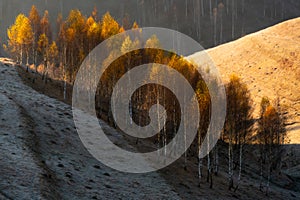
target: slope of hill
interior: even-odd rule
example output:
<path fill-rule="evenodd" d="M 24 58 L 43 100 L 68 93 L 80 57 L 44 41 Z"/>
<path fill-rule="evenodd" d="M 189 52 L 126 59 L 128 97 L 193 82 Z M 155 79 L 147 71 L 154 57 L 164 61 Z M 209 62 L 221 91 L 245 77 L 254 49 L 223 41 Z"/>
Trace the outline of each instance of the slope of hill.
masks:
<path fill-rule="evenodd" d="M 13 63 L 9 60 L 0 58 L 0 118 L 1 122 L 0 127 L 0 199 L 116 199 L 180 199 L 177 193 L 168 185 L 167 181 L 156 172 L 151 173 L 144 175 L 138 174 L 134 175 L 130 174 L 122 173 L 105 166 L 91 156 L 84 147 L 80 140 L 75 128 L 72 116 L 72 108 L 62 102 L 39 93 L 23 83 Z M 109 134 L 111 139 L 115 138 L 121 146 L 129 144 L 118 135 L 117 131 L 111 128 L 103 122 L 100 122 L 102 126 Z"/>
<path fill-rule="evenodd" d="M 296 18 L 244 37 L 240 39 L 208 50 L 208 52 L 218 68 L 223 80 L 226 82 L 232 73 L 239 75 L 248 86 L 251 92 L 255 107 L 254 116 L 257 117 L 259 112 L 259 104 L 262 97 L 266 96 L 273 100 L 280 99 L 282 109 L 286 110 L 286 114 L 288 117 L 288 135 L 291 143 L 300 143 L 300 55 L 300 18 Z M 197 61 L 198 52 L 189 58 Z"/>

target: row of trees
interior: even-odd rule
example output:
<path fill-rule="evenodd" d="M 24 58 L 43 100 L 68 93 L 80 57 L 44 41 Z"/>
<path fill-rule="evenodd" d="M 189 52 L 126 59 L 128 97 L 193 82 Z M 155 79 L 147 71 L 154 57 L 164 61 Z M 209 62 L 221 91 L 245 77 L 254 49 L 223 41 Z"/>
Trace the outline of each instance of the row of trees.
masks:
<path fill-rule="evenodd" d="M 272 105 L 266 96 L 262 99 L 261 113 L 259 119 L 255 120 L 252 115 L 253 109 L 253 104 L 248 87 L 241 80 L 238 76 L 232 75 L 228 84 L 226 84 L 227 106 L 227 112 L 225 124 L 222 136 L 222 140 L 228 143 L 228 168 L 229 190 L 237 191 L 242 178 L 242 173 L 245 169 L 244 159 L 245 151 L 247 144 L 254 143 L 258 143 L 260 148 L 260 153 L 259 162 L 261 166 L 261 190 L 263 183 L 263 176 L 267 179 L 265 192 L 268 194 L 270 182 L 271 172 L 275 170 L 280 171 L 281 167 L 282 152 L 282 147 L 286 140 L 285 119 L 282 114 L 278 100 Z M 190 62 L 188 62 L 183 58 L 171 53 L 153 49 L 147 49 L 133 52 L 116 60 L 104 74 L 100 82 L 103 87 L 98 89 L 98 94 L 96 98 L 99 103 L 98 109 L 106 115 L 113 125 L 114 121 L 111 113 L 116 111 L 110 110 L 110 98 L 113 88 L 116 83 L 132 66 L 136 66 L 147 63 L 159 63 L 167 65 L 179 71 L 190 83 L 196 92 L 201 114 L 201 118 L 199 123 L 198 138 L 194 143 L 199 150 L 208 128 L 210 112 L 210 95 L 206 84 Z M 158 148 L 163 147 L 173 138 L 178 129 L 180 122 L 180 111 L 178 103 L 171 92 L 163 87 L 155 85 L 148 85 L 137 90 L 132 97 L 132 105 L 131 109 L 132 117 L 136 123 L 143 126 L 148 123 L 148 112 L 151 106 L 156 103 L 163 105 L 167 112 L 167 117 L 164 121 L 165 126 L 154 140 L 158 143 Z M 218 144 L 211 153 L 206 157 L 207 171 L 207 181 L 213 188 L 213 173 L 217 175 L 219 168 L 219 148 Z M 146 43 L 144 47 L 150 47 L 154 48 L 159 46 L 159 42 L 154 35 Z M 137 45 L 139 40 L 131 40 L 128 36 L 123 42 L 121 49 L 133 45 Z M 199 159 L 199 184 L 203 176 L 203 159 Z M 150 76 L 154 78 L 160 71 L 154 66 Z M 209 84 L 217 84 L 213 78 Z M 190 151 L 197 155 L 195 148 Z M 188 105 L 189 100 L 185 101 Z M 254 131 L 258 134 L 253 135 Z M 237 174 L 233 173 L 237 170 Z"/>
<path fill-rule="evenodd" d="M 47 76 L 48 68 L 57 68 L 59 72 L 59 79 L 73 83 L 78 68 L 83 60 L 94 47 L 104 40 L 129 28 L 138 28 L 137 22 L 130 25 L 128 17 L 124 19 L 122 27 L 108 12 L 99 19 L 96 8 L 89 17 L 84 16 L 79 10 L 71 10 L 69 16 L 64 20 L 60 14 L 57 18 L 57 32 L 53 34 L 49 19 L 49 14 L 46 10 L 41 18 L 37 8 L 33 5 L 28 17 L 23 14 L 18 15 L 15 22 L 8 30 L 8 43 L 5 47 L 17 61 L 21 63 L 32 64 L 36 67 L 40 64 L 44 66 L 43 74 Z M 105 62 L 109 62 L 115 51 L 124 52 L 133 47 L 144 47 L 144 50 L 139 50 L 128 53 L 114 61 L 104 73 L 100 81 L 101 87 L 98 87 L 96 97 L 96 106 L 98 116 L 114 125 L 112 113 L 116 111 L 110 109 L 111 105 L 110 97 L 113 91 L 114 86 L 121 77 L 134 66 L 149 63 L 158 63 L 167 65 L 178 71 L 185 77 L 196 92 L 201 112 L 201 118 L 199 124 L 198 137 L 195 143 L 197 148 L 192 150 L 197 155 L 209 124 L 210 108 L 210 95 L 205 83 L 193 64 L 181 57 L 171 52 L 167 52 L 157 49 L 160 45 L 158 40 L 154 35 L 142 45 L 137 34 L 135 38 L 126 37 L 117 44 L 110 44 L 119 47 L 113 49 Z M 245 145 L 253 140 L 253 129 L 255 121 L 252 115 L 252 102 L 248 88 L 237 76 L 232 76 L 226 86 L 227 102 L 227 113 L 222 140 L 228 143 L 228 168 L 229 190 L 237 190 L 241 180 L 244 163 Z M 273 106 L 267 98 L 263 98 L 261 105 L 261 112 L 257 125 L 257 141 L 260 146 L 261 185 L 265 173 L 267 178 L 267 192 L 268 194 L 271 173 L 273 169 L 280 169 L 282 146 L 286 137 L 284 124 L 285 120 L 281 113 L 279 101 Z M 172 92 L 161 86 L 149 84 L 135 91 L 129 108 L 132 118 L 139 126 L 149 123 L 148 111 L 152 105 L 156 103 L 164 106 L 167 112 L 167 117 L 164 121 L 165 126 L 162 130 L 154 139 L 157 143 L 158 148 L 165 146 L 174 136 L 180 123 L 180 107 Z M 207 157 L 207 180 L 213 188 L 213 172 L 218 175 L 219 165 L 218 145 Z M 149 76 L 154 79 L 160 73 L 159 68 L 154 66 Z M 203 159 L 199 159 L 199 183 L 201 182 L 203 165 Z M 234 172 L 238 168 L 237 180 L 235 184 Z M 212 77 L 210 84 L 217 84 Z M 186 97 L 186 105 L 191 100 Z M 224 6 L 220 5 L 218 9 L 222 10 Z M 217 12 L 211 15 L 216 17 Z M 91 67 L 90 72 L 94 72 Z"/>
<path fill-rule="evenodd" d="M 100 20 L 96 7 L 89 17 L 84 16 L 79 10 L 71 10 L 68 17 L 64 20 L 60 13 L 57 18 L 56 28 L 57 32 L 53 33 L 51 25 L 49 21 L 49 13 L 46 9 L 42 17 L 40 15 L 36 7 L 33 5 L 28 16 L 21 14 L 17 16 L 14 24 L 8 28 L 7 32 L 8 38 L 8 43 L 4 47 L 18 63 L 27 65 L 34 64 L 36 67 L 41 64 L 44 66 L 44 74 L 47 74 L 48 67 L 61 67 L 61 73 L 56 78 L 64 79 L 69 82 L 73 82 L 77 71 L 80 64 L 90 51 L 101 42 L 113 35 L 124 31 L 126 29 L 118 23 L 107 11 Z M 130 23 L 128 17 L 123 20 L 126 28 L 132 28 L 128 24 Z M 138 27 L 137 23 L 133 23 L 132 27 L 137 28 Z"/>
<path fill-rule="evenodd" d="M 229 82 L 226 86 L 227 102 L 227 114 L 222 139 L 228 143 L 228 168 L 229 190 L 233 189 L 235 191 L 238 189 L 244 169 L 244 157 L 246 144 L 258 144 L 260 154 L 259 158 L 260 172 L 260 189 L 266 188 L 265 191 L 268 196 L 269 192 L 270 182 L 272 171 L 281 172 L 283 152 L 283 145 L 287 142 L 287 138 L 285 125 L 286 119 L 282 112 L 279 99 L 274 100 L 273 105 L 267 97 L 263 97 L 261 101 L 260 115 L 258 119 L 254 119 L 252 114 L 253 110 L 252 106 L 253 104 L 251 99 L 250 92 L 246 84 L 242 83 L 241 79 L 235 75 L 232 75 Z M 236 183 L 234 183 L 234 170 L 238 168 L 238 171 Z M 263 186 L 264 176 L 267 180 L 264 188 Z"/>
<path fill-rule="evenodd" d="M 4 45 L 5 49 L 8 50 L 15 59 L 22 64 L 25 60 L 27 65 L 30 63 L 36 63 L 41 61 L 39 60 L 50 59 L 48 58 L 53 57 L 49 60 L 53 60 L 58 55 L 56 42 L 52 40 L 52 35 L 48 11 L 45 11 L 43 17 L 40 16 L 36 8 L 33 6 L 30 13 L 28 17 L 23 14 L 19 14 L 16 18 L 15 23 L 7 30 L 8 40 L 8 45 Z"/>

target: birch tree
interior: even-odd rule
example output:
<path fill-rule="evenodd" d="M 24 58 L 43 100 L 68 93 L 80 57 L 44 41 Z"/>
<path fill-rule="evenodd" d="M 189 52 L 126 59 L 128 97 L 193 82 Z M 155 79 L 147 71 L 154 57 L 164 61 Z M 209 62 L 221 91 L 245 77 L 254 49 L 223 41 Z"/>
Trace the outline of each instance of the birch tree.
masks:
<path fill-rule="evenodd" d="M 269 191 L 272 171 L 277 170 L 275 169 L 281 170 L 282 149 L 282 145 L 285 143 L 286 139 L 285 119 L 282 115 L 280 111 L 279 102 L 276 102 L 274 107 L 270 102 L 268 98 L 264 97 L 261 102 L 261 114 L 258 125 L 258 140 L 261 147 L 260 149 L 261 153 L 261 160 L 260 162 L 261 166 L 260 179 L 260 190 L 264 189 L 263 188 L 263 164 L 266 163 L 266 175 L 267 179 L 266 186 L 266 195 L 269 195 Z"/>
<path fill-rule="evenodd" d="M 40 24 L 40 16 L 38 11 L 36 7 L 33 5 L 32 7 L 29 15 L 29 19 L 31 23 L 33 33 L 32 48 L 32 59 L 34 64 L 36 65 L 37 63 L 37 45 L 39 37 L 41 31 Z M 36 68 L 37 70 L 37 67 Z"/>
<path fill-rule="evenodd" d="M 49 41 L 50 44 L 52 41 L 52 33 L 51 26 L 49 20 L 49 12 L 46 10 L 45 9 L 43 17 L 41 18 L 40 23 L 41 34 L 45 34 Z"/>
<path fill-rule="evenodd" d="M 234 162 L 238 154 L 239 166 L 238 181 L 235 190 L 237 190 L 241 178 L 243 155 L 243 147 L 247 140 L 247 136 L 251 129 L 253 120 L 251 115 L 252 111 L 251 107 L 252 103 L 250 96 L 250 92 L 245 84 L 241 82 L 240 78 L 234 75 L 231 75 L 230 82 L 226 85 L 227 101 L 227 114 L 225 124 L 224 132 L 226 140 L 228 143 L 228 168 L 229 188 L 230 191 L 234 186 L 233 181 L 234 167 L 235 169 Z"/>
<path fill-rule="evenodd" d="M 26 63 L 28 66 L 29 58 L 29 53 L 31 46 L 33 38 L 33 34 L 31 24 L 29 19 L 23 14 L 19 14 L 16 19 L 14 24 L 8 28 L 7 33 L 9 41 L 8 40 L 8 45 L 10 52 L 16 55 L 17 61 L 18 61 L 22 64 L 23 63 L 24 53 L 26 54 Z"/>
<path fill-rule="evenodd" d="M 44 69 L 42 78 L 44 81 L 45 76 L 47 72 L 49 57 L 49 41 L 47 36 L 45 35 L 47 34 L 41 34 L 38 41 L 38 51 L 42 57 L 44 66 Z"/>

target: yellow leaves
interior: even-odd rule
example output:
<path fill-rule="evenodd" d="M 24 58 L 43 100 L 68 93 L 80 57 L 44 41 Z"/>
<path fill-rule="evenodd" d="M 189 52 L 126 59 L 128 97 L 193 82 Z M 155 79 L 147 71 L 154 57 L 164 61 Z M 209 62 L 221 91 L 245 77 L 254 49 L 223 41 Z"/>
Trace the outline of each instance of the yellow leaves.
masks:
<path fill-rule="evenodd" d="M 67 20 L 68 27 L 73 28 L 76 32 L 80 33 L 78 32 L 83 32 L 85 28 L 85 23 L 86 19 L 78 9 L 74 10 L 71 10 Z"/>
<path fill-rule="evenodd" d="M 72 28 L 68 28 L 66 31 L 66 40 L 68 43 L 72 43 L 73 40 L 74 42 L 75 36 L 75 30 Z"/>
<path fill-rule="evenodd" d="M 149 61 L 159 63 L 161 63 L 164 58 L 164 54 L 162 50 L 160 50 L 161 45 L 156 35 L 152 35 L 146 42 L 144 48 L 146 48 L 146 53 Z"/>
<path fill-rule="evenodd" d="M 41 34 L 38 41 L 38 51 L 43 57 L 44 61 L 45 61 L 49 59 L 53 64 L 59 53 L 58 48 L 55 41 L 53 41 L 49 46 L 49 41 L 47 36 L 45 35 L 47 34 Z"/>
<path fill-rule="evenodd" d="M 134 49 L 135 48 L 140 48 L 140 44 L 141 45 L 139 40 L 136 38 L 132 45 Z"/>
<path fill-rule="evenodd" d="M 261 101 L 261 117 L 264 123 L 264 124 L 268 124 L 270 125 L 276 121 L 279 116 L 279 114 L 274 106 L 272 106 L 268 98 L 267 97 L 263 97 Z"/>
<path fill-rule="evenodd" d="M 28 45 L 32 42 L 33 36 L 33 34 L 31 24 L 28 18 L 23 14 L 19 14 L 16 19 L 15 23 L 9 28 L 7 32 L 10 44 L 13 45 Z"/>
<path fill-rule="evenodd" d="M 35 30 L 40 22 L 40 16 L 38 11 L 37 8 L 33 5 L 29 14 L 29 19 L 31 22 L 33 26 L 33 30 L 34 28 Z M 37 31 L 36 29 L 35 31 Z"/>
<path fill-rule="evenodd" d="M 87 20 L 85 30 L 86 28 L 86 34 L 88 42 L 88 46 L 89 50 L 96 46 L 100 41 L 101 27 L 100 23 L 96 22 L 94 18 L 95 17 L 90 16 Z"/>
<path fill-rule="evenodd" d="M 7 31 L 7 33 L 9 41 L 9 45 L 13 45 L 17 43 L 18 32 L 17 27 L 16 25 L 12 25 Z"/>
<path fill-rule="evenodd" d="M 46 35 L 47 34 L 41 34 L 38 41 L 38 51 L 42 54 L 44 55 L 46 53 L 49 43 L 48 39 Z"/>
<path fill-rule="evenodd" d="M 125 30 L 123 26 L 119 29 L 119 33 L 121 33 L 125 32 Z"/>
<path fill-rule="evenodd" d="M 241 81 L 240 77 L 239 77 L 235 74 L 234 73 L 230 75 L 230 82 L 235 83 L 240 82 Z"/>
<path fill-rule="evenodd" d="M 210 100 L 210 96 L 206 83 L 205 84 L 204 80 L 199 80 L 197 84 L 196 90 L 195 90 L 197 98 L 199 105 L 199 107 L 201 114 L 204 114 L 204 111 L 209 108 Z"/>
<path fill-rule="evenodd" d="M 107 12 L 102 18 L 101 22 L 102 26 L 101 35 L 102 39 L 104 40 L 114 35 L 118 34 L 120 29 L 119 25 L 115 19 L 111 16 L 109 12 Z"/>
<path fill-rule="evenodd" d="M 275 108 L 273 106 L 269 105 L 266 109 L 266 110 L 263 116 L 265 118 L 269 118 L 271 120 L 275 118 L 277 114 L 277 112 Z"/>
<path fill-rule="evenodd" d="M 51 27 L 49 21 L 49 14 L 47 10 L 45 10 L 44 14 L 40 22 L 41 29 L 42 33 L 46 34 L 46 35 L 50 41 L 52 37 Z"/>
<path fill-rule="evenodd" d="M 94 22 L 95 24 L 95 21 L 93 17 L 91 16 L 87 19 L 86 23 L 87 27 L 93 26 L 92 25 Z"/>
<path fill-rule="evenodd" d="M 122 44 L 121 49 L 121 51 L 123 54 L 129 51 L 131 51 L 132 47 L 132 43 L 133 44 L 129 36 L 127 36 Z"/>
<path fill-rule="evenodd" d="M 138 29 L 139 27 L 136 21 L 133 23 L 132 29 Z"/>
<path fill-rule="evenodd" d="M 205 80 L 200 80 L 197 84 L 196 92 L 197 96 L 201 97 L 200 96 L 202 95 L 209 94 L 209 92 L 205 82 L 203 81 Z"/>
<path fill-rule="evenodd" d="M 265 113 L 266 109 L 270 104 L 270 99 L 269 101 L 268 97 L 263 97 L 261 101 L 260 106 L 261 111 L 260 111 L 262 115 Z"/>
<path fill-rule="evenodd" d="M 247 128 L 250 123 L 251 119 L 252 109 L 251 104 L 252 106 L 252 101 L 250 97 L 250 93 L 248 89 L 246 84 L 242 83 L 241 79 L 237 76 L 235 75 L 231 75 L 230 80 L 230 81 L 226 86 L 227 105 L 227 109 L 226 124 L 225 133 L 231 135 L 232 133 L 236 134 L 240 134 L 242 133 L 244 134 L 242 130 L 245 130 L 247 133 Z"/>
<path fill-rule="evenodd" d="M 55 41 L 53 41 L 49 48 L 49 53 L 50 57 L 54 58 L 58 56 L 58 48 Z"/>
<path fill-rule="evenodd" d="M 150 38 L 146 41 L 145 48 L 160 48 L 160 46 L 161 46 L 159 41 L 156 35 L 152 35 L 151 38 Z"/>
<path fill-rule="evenodd" d="M 270 104 L 269 99 L 265 97 L 262 100 L 262 101 L 261 105 L 265 105 L 260 107 L 264 108 L 265 109 L 261 111 L 261 115 L 259 120 L 258 133 L 258 140 L 263 144 L 267 144 L 271 145 L 276 144 L 283 144 L 285 140 L 286 134 L 285 123 L 285 119 L 279 111 L 277 107 Z"/>
<path fill-rule="evenodd" d="M 96 38 L 100 36 L 101 28 L 100 24 L 94 21 L 94 19 L 90 17 L 89 19 L 88 17 L 87 24 L 87 35 L 89 39 L 93 39 L 96 40 Z"/>
<path fill-rule="evenodd" d="M 29 20 L 26 16 L 21 14 L 21 15 L 18 16 L 16 21 L 17 31 L 17 42 L 20 44 L 29 44 L 32 40 L 33 35 L 31 25 Z"/>
<path fill-rule="evenodd" d="M 230 77 L 230 81 L 227 88 L 227 92 L 231 97 L 234 93 L 235 98 L 240 99 L 246 98 L 250 98 L 249 96 L 250 94 L 248 90 L 248 88 L 246 84 L 242 83 L 241 78 L 234 74 L 233 73 Z M 242 101 L 241 103 L 243 103 Z"/>
<path fill-rule="evenodd" d="M 26 18 L 23 25 L 20 27 L 22 27 L 20 33 L 21 35 L 19 36 L 21 41 L 24 45 L 28 45 L 32 43 L 33 37 L 33 35 L 32 28 L 28 19 L 29 18 Z"/>

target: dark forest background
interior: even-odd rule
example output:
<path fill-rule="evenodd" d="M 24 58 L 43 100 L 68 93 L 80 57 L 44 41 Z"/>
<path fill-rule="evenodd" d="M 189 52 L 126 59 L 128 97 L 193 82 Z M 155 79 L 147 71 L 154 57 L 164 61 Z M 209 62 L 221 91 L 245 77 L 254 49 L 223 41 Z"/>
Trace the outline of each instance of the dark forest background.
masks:
<path fill-rule="evenodd" d="M 29 13 L 32 5 L 35 5 L 40 12 L 47 10 L 51 13 L 50 18 L 51 22 L 56 23 L 56 17 L 60 12 L 63 17 L 67 17 L 71 9 L 79 9 L 83 14 L 87 15 L 92 11 L 94 7 L 97 7 L 100 16 L 109 11 L 114 18 L 121 24 L 126 17 L 132 22 L 136 21 L 140 27 L 151 26 L 155 26 L 169 28 L 185 33 L 201 43 L 206 48 L 212 47 L 238 38 L 245 35 L 286 20 L 292 18 L 300 16 L 300 0 L 121 0 L 23 0 L 0 0 L 0 43 L 6 43 L 7 39 L 6 32 L 7 28 L 14 22 L 16 16 L 20 13 Z M 3 56 L 4 52 L 1 46 L 0 52 Z M 53 23 L 54 32 L 56 31 Z"/>

